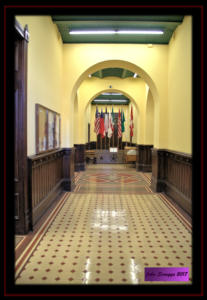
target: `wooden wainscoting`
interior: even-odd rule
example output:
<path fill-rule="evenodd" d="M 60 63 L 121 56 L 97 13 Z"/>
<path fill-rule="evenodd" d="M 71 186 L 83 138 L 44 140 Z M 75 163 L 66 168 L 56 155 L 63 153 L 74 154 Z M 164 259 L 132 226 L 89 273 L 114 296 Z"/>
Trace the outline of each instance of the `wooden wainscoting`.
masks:
<path fill-rule="evenodd" d="M 152 176 L 151 187 L 154 191 L 159 192 L 165 192 L 169 196 L 189 214 L 191 215 L 192 211 L 192 156 L 188 154 L 173 151 L 162 149 L 158 149 L 152 148 Z"/>
<path fill-rule="evenodd" d="M 147 172 L 151 172 L 152 170 L 152 155 L 151 150 L 153 147 L 153 145 L 137 145 L 137 154 L 136 167 L 137 171 Z"/>
<path fill-rule="evenodd" d="M 74 145 L 75 149 L 75 171 L 77 172 L 86 170 L 85 169 L 85 151 L 86 145 L 84 144 L 76 144 Z"/>
<path fill-rule="evenodd" d="M 74 187 L 74 149 L 63 148 L 63 149 L 57 150 L 41 154 L 28 157 L 28 163 L 29 177 L 28 188 L 30 212 L 30 228 L 33 229 L 33 227 L 49 207 L 57 198 L 63 190 L 72 190 Z"/>

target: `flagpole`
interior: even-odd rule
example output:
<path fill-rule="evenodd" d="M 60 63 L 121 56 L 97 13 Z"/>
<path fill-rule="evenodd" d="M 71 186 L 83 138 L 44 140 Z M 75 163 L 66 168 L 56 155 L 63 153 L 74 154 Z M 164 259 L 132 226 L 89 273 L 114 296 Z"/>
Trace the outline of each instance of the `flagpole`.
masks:
<path fill-rule="evenodd" d="M 122 139 L 121 148 L 122 150 L 123 140 L 123 135 L 122 133 Z M 122 106 L 122 117 L 123 115 L 123 104 Z"/>
<path fill-rule="evenodd" d="M 121 116 L 123 116 L 123 106 L 121 105 L 121 111 L 122 113 L 121 113 Z M 122 150 L 122 143 L 121 143 L 121 150 Z M 123 140 L 123 134 L 122 134 L 122 140 Z M 121 124 L 122 124 L 122 121 L 121 121 Z M 122 142 L 124 142 L 122 141 Z"/>
<path fill-rule="evenodd" d="M 114 131 L 113 133 L 113 148 L 114 146 Z"/>
<path fill-rule="evenodd" d="M 112 143 L 114 149 L 114 142 L 115 128 L 115 122 L 113 118 L 113 145 Z M 112 105 L 112 111 L 113 113 L 112 118 L 114 115 L 113 107 Z"/>

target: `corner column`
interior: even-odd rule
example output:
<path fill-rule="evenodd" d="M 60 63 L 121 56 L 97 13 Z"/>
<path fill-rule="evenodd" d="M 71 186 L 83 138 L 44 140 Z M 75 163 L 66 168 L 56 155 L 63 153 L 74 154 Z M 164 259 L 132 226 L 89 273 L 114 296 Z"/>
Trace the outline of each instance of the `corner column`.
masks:
<path fill-rule="evenodd" d="M 151 150 L 152 156 L 152 172 L 151 185 L 151 189 L 156 192 L 163 192 L 165 189 L 165 150 L 161 149 L 152 148 Z"/>
<path fill-rule="evenodd" d="M 74 145 L 75 149 L 75 171 L 77 172 L 86 170 L 85 169 L 85 144 L 76 144 Z"/>
<path fill-rule="evenodd" d="M 63 186 L 64 190 L 71 191 L 73 191 L 75 187 L 75 181 L 74 168 L 75 152 L 75 148 L 63 148 Z"/>
<path fill-rule="evenodd" d="M 147 172 L 151 172 L 152 170 L 152 157 L 151 150 L 153 147 L 153 145 L 137 145 L 137 151 L 136 166 L 136 170 L 138 171 Z"/>

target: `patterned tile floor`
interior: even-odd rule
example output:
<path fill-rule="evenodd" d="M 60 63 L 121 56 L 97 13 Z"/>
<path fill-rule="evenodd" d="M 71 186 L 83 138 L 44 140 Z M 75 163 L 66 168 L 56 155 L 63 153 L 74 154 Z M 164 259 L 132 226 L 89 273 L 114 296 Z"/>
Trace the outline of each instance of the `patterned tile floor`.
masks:
<path fill-rule="evenodd" d="M 21 254 L 16 261 L 16 284 L 142 284 L 190 284 L 192 279 L 191 268 L 191 243 L 191 227 L 189 223 L 172 205 L 162 194 L 155 194 L 150 191 L 144 194 L 134 193 L 126 193 L 121 187 L 141 185 L 149 189 L 150 173 L 138 173 L 132 168 L 126 169 L 120 173 L 120 169 L 111 167 L 110 171 L 106 168 L 89 167 L 86 171 L 76 174 L 77 187 L 86 184 L 90 187 L 91 191 L 85 190 L 65 194 L 59 202 L 53 212 L 41 226 L 35 236 Z M 189 267 L 190 282 L 144 282 L 144 267 Z M 112 189 L 112 193 L 104 192 L 104 186 L 110 187 L 115 185 L 117 190 Z M 96 184 L 103 186 L 97 194 Z M 110 184 L 110 176 L 114 182 Z M 94 181 L 101 179 L 101 183 Z"/>

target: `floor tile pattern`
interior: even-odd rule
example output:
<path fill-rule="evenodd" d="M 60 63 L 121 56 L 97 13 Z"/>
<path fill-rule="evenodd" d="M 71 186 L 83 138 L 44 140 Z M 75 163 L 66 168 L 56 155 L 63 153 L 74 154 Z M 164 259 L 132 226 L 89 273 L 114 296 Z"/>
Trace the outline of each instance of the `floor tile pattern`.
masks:
<path fill-rule="evenodd" d="M 92 167 L 87 168 L 87 172 L 82 172 L 82 176 L 77 177 L 75 192 L 84 193 L 115 193 L 115 194 L 119 193 L 124 194 L 122 193 L 130 194 L 128 193 L 145 194 L 152 193 L 152 192 L 149 186 L 150 180 L 148 176 L 145 176 L 141 173 L 136 171 L 136 169 L 127 169 L 125 164 L 122 168 L 118 168 L 114 165 L 113 169 L 105 168 L 101 167 L 98 171 L 96 167 Z"/>
<path fill-rule="evenodd" d="M 178 282 L 181 284 L 190 284 L 192 279 L 191 268 L 191 254 L 192 246 L 190 225 L 171 207 L 163 195 L 150 193 L 144 194 L 131 193 L 127 194 L 120 190 L 116 193 L 83 193 L 75 192 L 66 197 L 48 226 L 42 229 L 38 241 L 34 246 L 29 245 L 20 258 L 16 270 L 16 284 L 147 284 L 153 283 L 144 281 L 144 267 L 189 267 L 191 280 L 187 283 Z M 84 186 L 84 180 L 89 180 L 88 184 L 95 184 L 91 180 L 93 171 L 88 170 L 76 176 L 76 183 Z M 101 176 L 106 182 L 99 183 L 105 186 L 109 186 L 104 169 Z M 136 181 L 144 181 L 144 173 L 139 173 Z M 115 176 L 117 171 L 120 175 L 120 169 L 113 169 L 111 173 Z M 134 176 L 134 170 L 130 169 L 128 173 Z M 165 282 L 155 282 L 152 284 L 166 284 Z M 145 187 L 148 177 L 149 181 L 151 176 L 146 176 Z M 168 282 L 169 285 L 177 282 Z M 96 167 L 93 172 L 98 172 Z"/>

